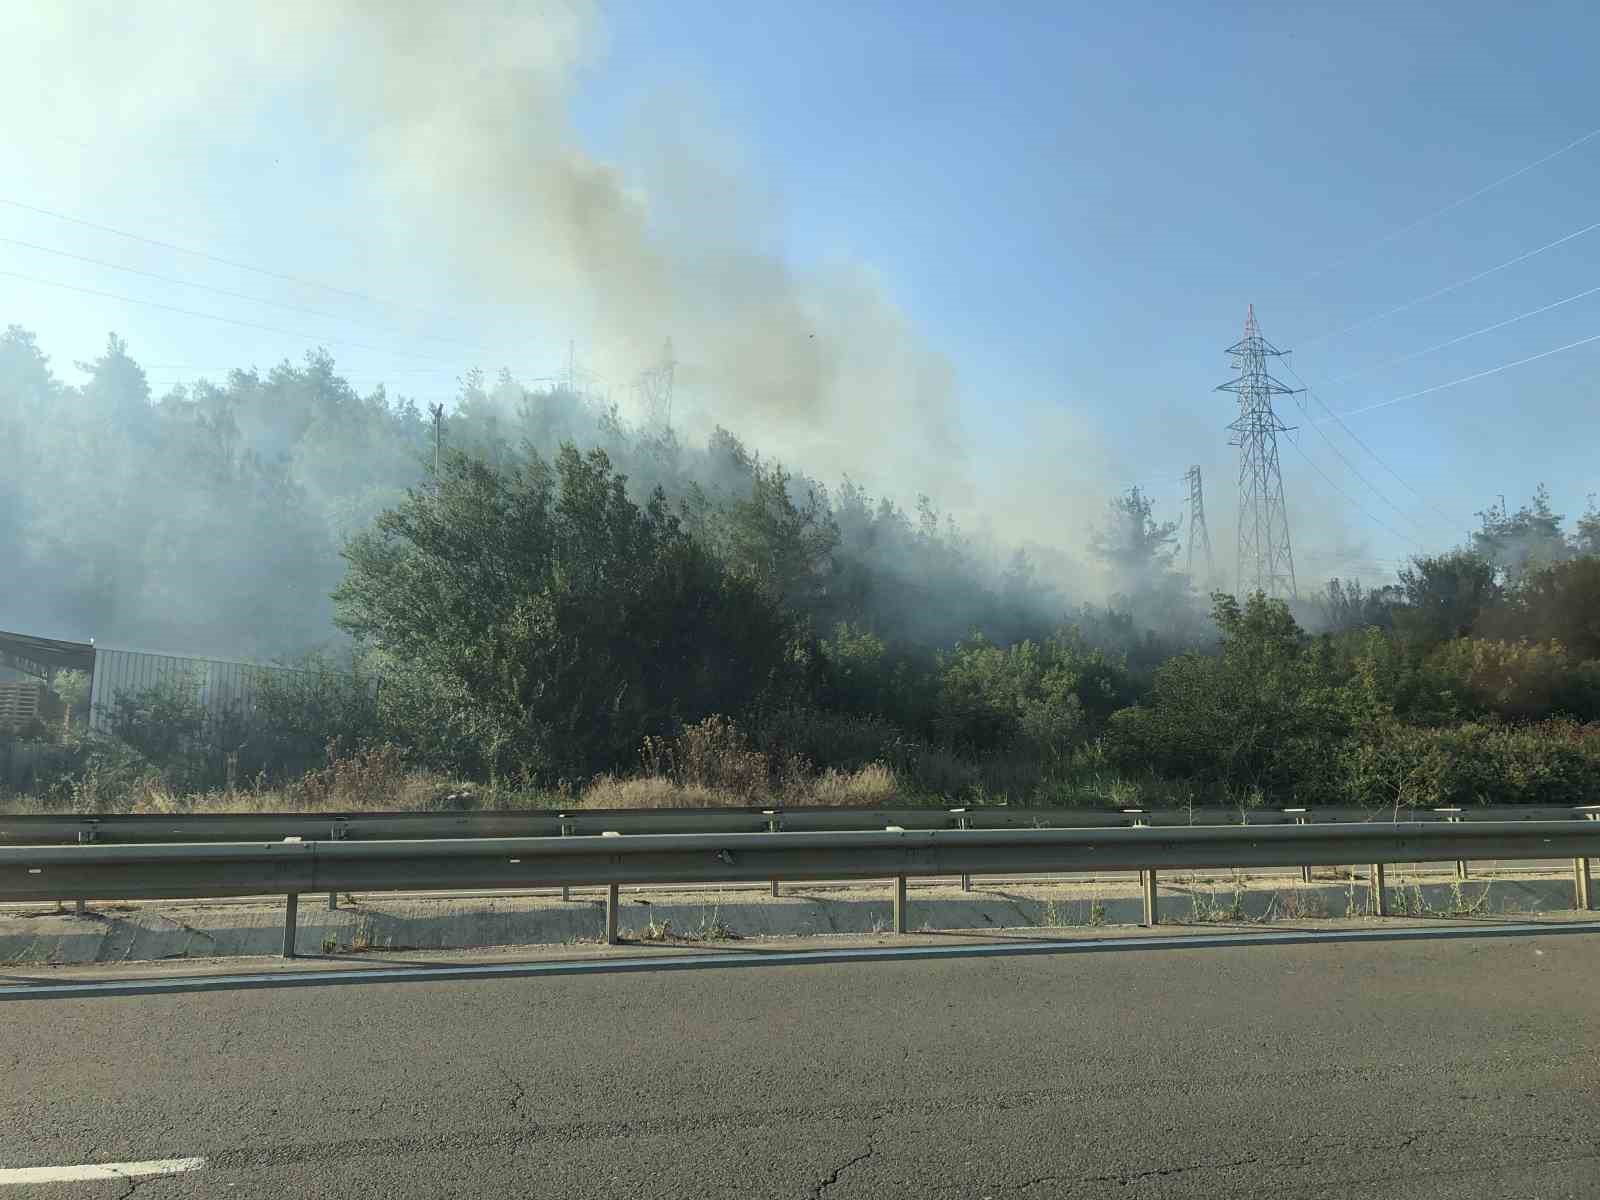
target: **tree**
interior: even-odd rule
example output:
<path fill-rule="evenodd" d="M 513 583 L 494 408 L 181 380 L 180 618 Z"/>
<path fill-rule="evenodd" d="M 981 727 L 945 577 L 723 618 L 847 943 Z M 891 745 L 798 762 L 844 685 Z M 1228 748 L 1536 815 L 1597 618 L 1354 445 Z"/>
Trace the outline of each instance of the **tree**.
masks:
<path fill-rule="evenodd" d="M 662 735 L 712 713 L 738 713 L 788 669 L 789 625 L 753 581 L 730 574 L 682 529 L 659 492 L 643 508 L 633 503 L 603 450 L 582 454 L 569 443 L 550 465 L 536 455 L 507 470 L 452 453 L 437 488 L 416 490 L 345 549 L 350 571 L 335 595 L 337 620 L 352 635 L 439 681 L 438 694 L 451 698 L 443 717 L 459 734 L 457 745 L 485 769 L 577 778 L 630 759 L 646 735 Z"/>
<path fill-rule="evenodd" d="M 1330 799 L 1335 789 L 1334 756 L 1353 725 L 1352 707 L 1343 696 L 1335 661 L 1325 642 L 1309 643 L 1284 602 L 1255 592 L 1242 603 L 1227 594 L 1214 594 L 1213 620 L 1223 637 L 1218 655 L 1183 654 L 1157 668 L 1148 702 L 1113 714 L 1105 744 L 1114 761 L 1135 769 L 1150 769 L 1211 784 L 1255 788 L 1275 795 L 1275 802 Z"/>
<path fill-rule="evenodd" d="M 839 541 L 839 530 L 827 507 L 827 495 L 814 485 L 799 488 L 792 476 L 777 464 L 765 464 L 753 461 L 748 493 L 729 502 L 712 522 L 712 543 L 729 568 L 755 583 L 769 599 L 799 614 L 812 614 L 823 600 L 832 571 L 832 554 Z"/>
<path fill-rule="evenodd" d="M 1197 616 L 1188 578 L 1175 567 L 1178 550 L 1177 521 L 1157 522 L 1153 516 L 1153 502 L 1137 485 L 1109 502 L 1105 522 L 1090 540 L 1093 552 L 1109 570 L 1112 607 L 1125 611 L 1136 625 L 1182 636 L 1189 632 Z"/>
<path fill-rule="evenodd" d="M 1580 660 L 1600 659 L 1600 558 L 1584 556 L 1529 570 L 1508 597 L 1508 604 L 1495 632 L 1500 636 L 1557 641 Z"/>
<path fill-rule="evenodd" d="M 1502 594 L 1494 564 L 1475 552 L 1462 550 L 1435 556 L 1418 556 L 1398 575 L 1405 603 L 1395 611 L 1395 627 L 1414 644 L 1427 647 L 1472 633 L 1486 610 L 1498 603 Z"/>
<path fill-rule="evenodd" d="M 1585 511 L 1579 518 L 1571 541 L 1574 553 L 1581 556 L 1600 556 L 1600 509 L 1597 509 L 1595 496 L 1592 492 L 1587 498 Z"/>
<path fill-rule="evenodd" d="M 1136 583 L 1153 572 L 1159 574 L 1171 570 L 1178 552 L 1177 521 L 1157 522 L 1153 516 L 1153 502 L 1137 485 L 1108 503 L 1105 524 L 1093 535 L 1092 544 L 1098 557 L 1126 583 Z"/>
<path fill-rule="evenodd" d="M 1400 599 L 1400 589 L 1392 585 L 1379 588 L 1370 587 L 1364 588 L 1358 580 L 1343 581 L 1334 577 L 1313 599 L 1328 631 L 1337 633 L 1372 627 L 1389 629 L 1393 624 L 1393 608 Z"/>
<path fill-rule="evenodd" d="M 1472 535 L 1473 547 L 1479 556 L 1494 566 L 1502 581 L 1513 585 L 1528 571 L 1570 557 L 1571 549 L 1561 528 L 1563 517 L 1551 510 L 1548 489 L 1542 482 L 1537 488 L 1532 499 L 1513 514 L 1507 514 L 1503 506 L 1478 512 L 1482 527 Z"/>

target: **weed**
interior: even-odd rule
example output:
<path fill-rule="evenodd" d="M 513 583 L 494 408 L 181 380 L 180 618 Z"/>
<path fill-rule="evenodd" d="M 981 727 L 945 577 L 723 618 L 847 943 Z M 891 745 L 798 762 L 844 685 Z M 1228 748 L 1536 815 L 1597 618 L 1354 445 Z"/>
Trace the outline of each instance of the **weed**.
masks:
<path fill-rule="evenodd" d="M 1225 905 L 1219 900 L 1216 890 L 1203 894 L 1197 890 L 1191 892 L 1192 920 L 1205 923 L 1236 922 L 1245 920 L 1244 889 L 1236 882 L 1230 899 Z"/>
<path fill-rule="evenodd" d="M 672 938 L 671 925 L 670 920 L 658 922 L 653 917 L 638 935 L 638 940 L 650 942 L 666 942 Z"/>
<path fill-rule="evenodd" d="M 735 940 L 740 936 L 719 919 L 720 907 L 713 906 L 708 915 L 703 908 L 699 925 L 694 931 L 686 936 L 688 940 L 701 941 L 712 941 Z"/>

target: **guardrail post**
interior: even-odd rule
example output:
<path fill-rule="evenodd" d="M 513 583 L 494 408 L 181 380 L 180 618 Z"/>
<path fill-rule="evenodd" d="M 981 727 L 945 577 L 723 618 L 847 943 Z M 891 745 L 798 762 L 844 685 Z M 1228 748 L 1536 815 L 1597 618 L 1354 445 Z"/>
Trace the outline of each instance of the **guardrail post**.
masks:
<path fill-rule="evenodd" d="M 781 831 L 781 822 L 775 810 L 763 810 L 763 814 L 767 817 L 767 831 L 775 833 Z M 779 897 L 779 881 L 773 878 L 770 882 L 770 893 L 773 898 Z"/>
<path fill-rule="evenodd" d="M 1388 915 L 1388 910 L 1385 892 L 1385 866 L 1381 863 L 1373 863 L 1371 867 L 1371 904 L 1373 915 L 1381 917 Z"/>
<path fill-rule="evenodd" d="M 572 824 L 563 819 L 560 824 L 559 828 L 561 837 L 572 836 L 574 828 Z M 564 884 L 561 887 L 561 898 L 563 902 L 571 901 L 570 885 Z"/>
<path fill-rule="evenodd" d="M 1159 923 L 1159 901 L 1157 887 L 1157 872 L 1153 869 L 1148 868 L 1139 870 L 1139 876 L 1144 908 L 1144 926 L 1153 927 Z M 1125 814 L 1133 817 L 1132 826 L 1136 828 L 1150 828 L 1150 822 L 1140 809 L 1124 810 Z"/>
<path fill-rule="evenodd" d="M 1145 925 L 1154 928 L 1159 922 L 1159 904 L 1157 888 L 1157 871 L 1152 869 L 1141 872 L 1143 892 Z"/>
<path fill-rule="evenodd" d="M 905 934 L 907 930 L 907 878 L 903 876 L 896 876 L 894 882 L 893 925 L 895 934 Z"/>
<path fill-rule="evenodd" d="M 952 815 L 956 816 L 956 827 L 962 830 L 970 828 L 965 808 L 951 809 Z M 971 892 L 971 875 L 963 872 L 960 876 L 960 887 L 963 892 Z"/>
<path fill-rule="evenodd" d="M 1306 809 L 1296 808 L 1284 810 L 1285 814 L 1294 815 L 1294 825 L 1307 825 L 1311 819 L 1306 815 Z M 1312 882 L 1312 867 L 1308 865 L 1301 865 L 1300 869 L 1302 882 L 1308 884 Z"/>
<path fill-rule="evenodd" d="M 91 844 L 94 840 L 94 830 L 92 826 L 78 831 L 77 840 L 79 844 Z M 86 914 L 86 899 L 80 898 L 74 900 L 74 915 L 83 918 Z"/>
<path fill-rule="evenodd" d="M 1433 811 L 1443 814 L 1447 823 L 1461 823 L 1463 819 L 1460 814 L 1462 810 L 1458 807 L 1441 807 Z M 1468 879 L 1468 863 L 1464 860 L 1456 860 L 1454 864 L 1455 876 L 1458 881 L 1462 881 Z"/>
<path fill-rule="evenodd" d="M 285 919 L 282 957 L 287 959 L 296 957 L 297 912 L 298 906 L 298 893 L 288 893 L 286 897 Z"/>
<path fill-rule="evenodd" d="M 1588 911 L 1592 909 L 1590 865 L 1588 857 L 1584 856 L 1574 858 L 1575 906 L 1582 911 Z M 1585 806 L 1579 809 L 1585 819 L 1590 820 L 1600 819 L 1600 809 L 1595 806 Z"/>
<path fill-rule="evenodd" d="M 330 830 L 330 839 L 336 841 L 346 839 L 348 830 L 346 817 L 337 817 Z M 336 911 L 338 907 L 337 891 L 330 891 L 327 896 L 327 911 Z"/>
<path fill-rule="evenodd" d="M 611 945 L 619 945 L 618 924 L 619 896 L 619 885 L 612 883 L 607 885 L 605 908 L 606 944 Z"/>

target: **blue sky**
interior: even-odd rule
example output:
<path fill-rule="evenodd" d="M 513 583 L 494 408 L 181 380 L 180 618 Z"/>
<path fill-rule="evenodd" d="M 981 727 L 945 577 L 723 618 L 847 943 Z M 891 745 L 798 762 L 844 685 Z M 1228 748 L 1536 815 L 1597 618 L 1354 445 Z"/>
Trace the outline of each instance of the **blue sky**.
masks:
<path fill-rule="evenodd" d="M 1333 386 L 1326 382 L 1600 285 L 1600 230 L 1481 282 L 1337 338 L 1324 336 L 1600 220 L 1600 137 L 1374 249 L 1370 244 L 1599 127 L 1590 52 L 1600 37 L 1600 9 L 1543 5 L 1535 16 L 1488 4 L 1327 6 L 1159 4 L 1009 6 L 1003 19 L 977 5 L 770 6 L 728 21 L 725 6 L 689 3 L 633 8 L 613 28 L 612 57 L 579 111 L 599 142 L 620 122 L 618 97 L 652 61 L 710 87 L 789 205 L 792 251 L 804 256 L 842 245 L 882 266 L 904 302 L 960 364 L 968 404 L 993 412 L 992 435 L 1027 437 L 1023 406 L 1073 405 L 1091 414 L 1117 470 L 1169 495 L 1189 458 L 1206 464 L 1213 490 L 1230 483 L 1226 396 L 1208 390 L 1228 376 L 1224 347 L 1236 336 L 1249 301 L 1280 348 L 1309 344 L 1290 361 L 1334 411 L 1364 406 L 1600 333 L 1600 295 L 1390 369 L 1371 369 Z M 1498 492 L 1516 501 L 1544 479 L 1571 513 L 1597 483 L 1583 429 L 1595 398 L 1600 344 L 1350 420 L 1352 429 L 1417 490 L 1411 492 L 1332 422 L 1314 430 L 1286 404 L 1302 448 L 1343 489 L 1386 524 L 1427 544 L 1459 535 Z M 1291 508 L 1338 506 L 1381 561 L 1404 553 L 1406 543 L 1345 500 L 1292 447 L 1282 452 Z M 1399 514 L 1344 464 L 1322 433 L 1397 507 Z"/>
<path fill-rule="evenodd" d="M 980 509 L 1057 502 L 1032 481 L 1078 475 L 1098 489 L 1140 482 L 1170 516 L 1189 463 L 1205 467 L 1214 545 L 1231 560 L 1230 493 L 1236 462 L 1225 432 L 1232 397 L 1218 392 L 1248 304 L 1318 397 L 1281 409 L 1298 431 L 1283 448 L 1283 469 L 1301 574 L 1377 573 L 1414 549 L 1457 542 L 1499 492 L 1514 506 L 1542 480 L 1572 516 L 1599 485 L 1589 444 L 1600 343 L 1347 419 L 1384 466 L 1324 414 L 1369 406 L 1600 333 L 1600 293 L 1393 366 L 1405 355 L 1600 286 L 1600 229 L 1380 321 L 1369 319 L 1600 221 L 1600 136 L 1442 214 L 1414 223 L 1600 127 L 1591 70 L 1600 12 L 1579 3 L 1518 12 L 1493 4 L 1011 4 L 711 4 L 606 4 L 563 99 L 582 149 L 626 178 L 649 175 L 666 107 L 710 138 L 746 203 L 744 235 L 797 271 L 835 260 L 864 265 L 929 347 L 950 360 Z M 556 370 L 566 337 L 547 307 L 531 325 L 503 295 L 477 297 L 446 259 L 405 263 L 407 239 L 438 241 L 438 231 L 398 224 L 380 239 L 346 148 L 361 135 L 281 83 L 296 69 L 287 59 L 256 107 L 187 108 L 179 85 L 142 117 L 52 117 L 0 165 L 0 196 L 357 291 L 404 296 L 408 314 L 246 273 L 0 205 L 0 234 L 325 313 L 273 310 L 0 243 L 0 282 L 2 318 L 34 328 L 59 365 L 94 354 L 109 328 L 125 333 L 162 384 L 237 364 L 299 356 L 314 333 L 357 378 L 432 399 L 469 358 L 531 374 Z M 284 328 L 280 334 L 40 286 L 43 278 Z M 70 39 L 65 69 L 101 89 L 97 46 L 83 62 Z M 894 479 L 915 477 L 919 443 Z M 449 319 L 422 318 L 444 296 Z M 418 344 L 418 330 L 458 339 Z"/>

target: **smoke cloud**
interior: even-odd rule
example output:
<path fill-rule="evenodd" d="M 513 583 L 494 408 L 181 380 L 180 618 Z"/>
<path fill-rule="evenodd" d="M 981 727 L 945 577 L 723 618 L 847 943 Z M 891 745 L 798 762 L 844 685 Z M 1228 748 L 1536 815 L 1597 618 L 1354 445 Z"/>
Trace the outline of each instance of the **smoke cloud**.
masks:
<path fill-rule="evenodd" d="M 949 505 L 974 500 L 959 433 L 956 375 L 951 363 L 921 336 L 867 265 L 851 262 L 798 269 L 772 243 L 781 215 L 741 169 L 737 153 L 685 93 L 655 96 L 634 139 L 652 150 L 630 174 L 585 149 L 569 117 L 573 94 L 606 40 L 597 5 L 576 2 L 441 4 L 384 2 L 341 4 L 288 0 L 258 8 L 242 23 L 222 5 L 21 5 L 6 18 L 10 44 L 38 47 L 33 66 L 0 84 L 11 112 L 31 115 L 37 153 L 84 162 L 86 187 L 131 170 L 145 176 L 162 167 L 161 144 L 176 140 L 229 153 L 278 127 L 315 129 L 323 158 L 337 165 L 341 192 L 306 197 L 306 215 L 325 222 L 334 206 L 369 262 L 402 274 L 426 309 L 429 292 L 515 308 L 557 346 L 575 338 L 585 363 L 614 385 L 614 398 L 628 402 L 627 384 L 673 340 L 681 359 L 679 421 L 692 436 L 718 422 L 817 471 L 932 489 Z"/>

